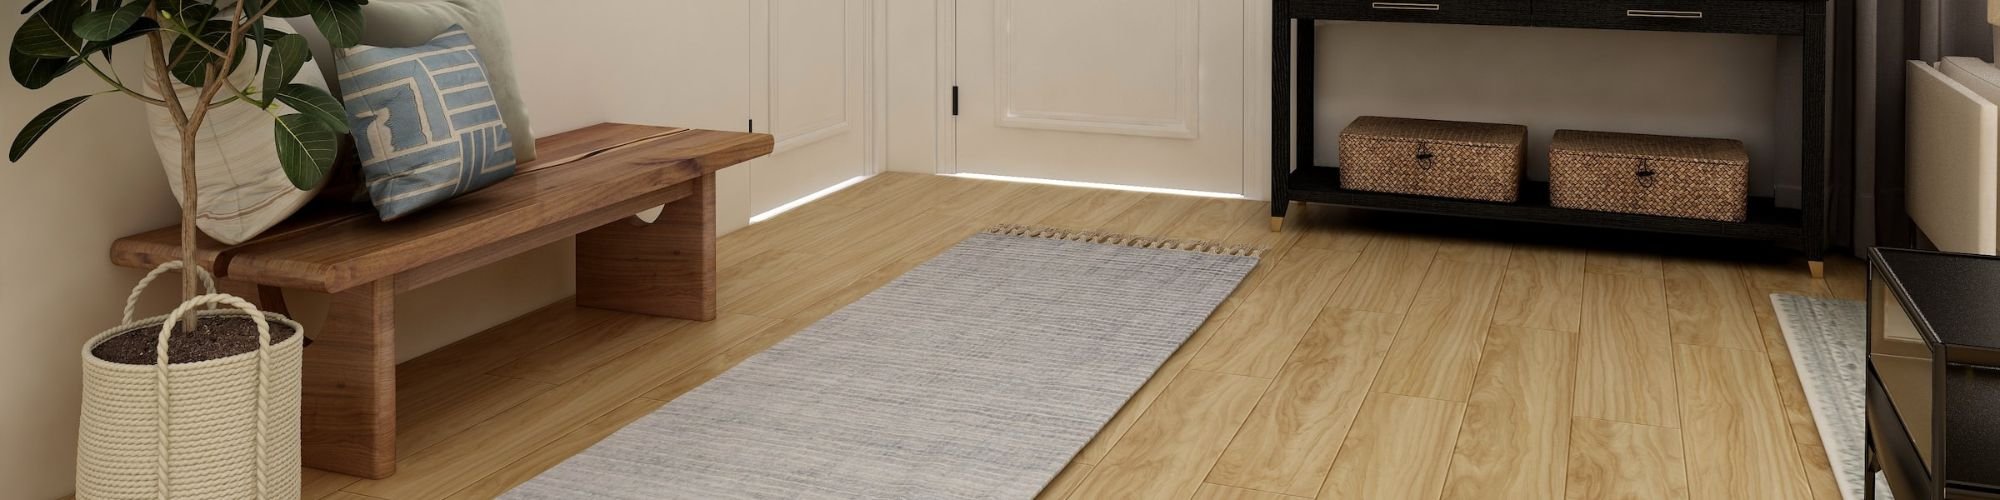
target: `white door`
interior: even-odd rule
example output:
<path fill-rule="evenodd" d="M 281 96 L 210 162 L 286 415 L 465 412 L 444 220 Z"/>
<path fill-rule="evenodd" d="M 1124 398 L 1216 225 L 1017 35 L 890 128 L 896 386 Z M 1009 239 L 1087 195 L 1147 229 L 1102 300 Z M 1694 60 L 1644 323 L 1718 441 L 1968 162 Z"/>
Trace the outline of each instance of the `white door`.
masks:
<path fill-rule="evenodd" d="M 756 131 L 774 135 L 777 144 L 773 154 L 750 165 L 751 213 L 761 213 L 867 173 L 865 94 L 865 45 L 869 16 L 869 0 L 756 0 L 751 3 L 751 105 Z M 699 46 L 671 50 L 703 50 Z"/>
<path fill-rule="evenodd" d="M 955 73 L 959 96 L 953 169 L 960 172 L 1244 194 L 1243 145 L 1244 8 L 1240 0 L 957 0 Z"/>

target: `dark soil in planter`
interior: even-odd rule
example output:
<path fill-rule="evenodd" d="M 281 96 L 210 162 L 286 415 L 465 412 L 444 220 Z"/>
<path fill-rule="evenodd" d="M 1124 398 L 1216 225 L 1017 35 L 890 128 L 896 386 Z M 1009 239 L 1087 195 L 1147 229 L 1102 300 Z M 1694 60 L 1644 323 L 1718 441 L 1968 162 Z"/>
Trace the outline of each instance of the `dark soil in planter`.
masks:
<path fill-rule="evenodd" d="M 169 363 L 174 364 L 198 362 L 224 358 L 249 352 L 256 348 L 258 335 L 254 321 L 247 317 L 209 317 L 200 319 L 193 334 L 182 331 L 181 325 L 176 324 L 169 340 Z M 91 352 L 95 357 L 114 363 L 136 365 L 154 365 L 157 360 L 156 346 L 159 327 L 154 325 L 121 333 L 94 347 Z M 271 321 L 271 341 L 274 346 L 297 333 L 290 326 Z"/>

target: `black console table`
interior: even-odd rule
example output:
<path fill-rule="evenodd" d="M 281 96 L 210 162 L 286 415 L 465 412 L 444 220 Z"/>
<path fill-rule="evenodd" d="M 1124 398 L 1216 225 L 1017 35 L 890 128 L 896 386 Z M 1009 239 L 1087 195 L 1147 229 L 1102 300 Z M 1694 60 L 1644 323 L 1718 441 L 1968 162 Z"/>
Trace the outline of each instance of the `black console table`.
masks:
<path fill-rule="evenodd" d="M 1278 231 L 1291 200 L 1369 209 L 1621 229 L 1765 241 L 1798 247 L 1806 254 L 1814 277 L 1823 275 L 1822 258 L 1828 244 L 1827 79 L 1827 1 L 1806 0 L 1273 0 L 1272 228 Z M 1802 38 L 1802 209 L 1780 208 L 1769 197 L 1753 197 L 1749 202 L 1747 221 L 1741 223 L 1708 221 L 1556 208 L 1550 205 L 1547 183 L 1523 180 L 1519 202 L 1500 203 L 1357 191 L 1340 188 L 1338 167 L 1313 166 L 1313 97 L 1316 20 L 1459 24 L 1776 35 Z M 1296 122 L 1297 144 L 1293 143 L 1293 82 L 1299 87 L 1297 110 L 1306 110 Z M 1300 40 L 1296 66 L 1292 54 L 1294 35 Z M 1300 159 L 1298 170 L 1291 169 L 1295 157 Z"/>
<path fill-rule="evenodd" d="M 1866 498 L 1874 500 L 1878 470 L 1897 500 L 1942 499 L 2000 499 L 2000 257 L 1877 248 L 1872 252 L 1868 293 L 1868 352 L 1866 368 L 1867 461 Z"/>

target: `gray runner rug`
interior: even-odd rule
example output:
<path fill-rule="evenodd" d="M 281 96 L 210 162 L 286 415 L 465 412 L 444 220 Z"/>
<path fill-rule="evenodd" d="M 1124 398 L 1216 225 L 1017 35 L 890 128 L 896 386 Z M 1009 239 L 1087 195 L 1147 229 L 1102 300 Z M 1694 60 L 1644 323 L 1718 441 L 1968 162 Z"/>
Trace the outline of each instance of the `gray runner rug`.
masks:
<path fill-rule="evenodd" d="M 1862 302 L 1772 293 L 1771 299 L 1827 454 L 1844 500 L 1862 500 L 1864 488 L 1865 448 L 1865 365 L 1867 353 L 1866 308 Z M 1878 480 L 1878 499 L 1887 500 L 1894 498 L 1884 484 Z"/>
<path fill-rule="evenodd" d="M 504 498 L 721 499 L 1030 499 L 1037 494 L 1234 290 L 1259 260 L 1251 249 L 1003 225 L 971 237 L 901 277 L 673 401 L 508 493 Z"/>

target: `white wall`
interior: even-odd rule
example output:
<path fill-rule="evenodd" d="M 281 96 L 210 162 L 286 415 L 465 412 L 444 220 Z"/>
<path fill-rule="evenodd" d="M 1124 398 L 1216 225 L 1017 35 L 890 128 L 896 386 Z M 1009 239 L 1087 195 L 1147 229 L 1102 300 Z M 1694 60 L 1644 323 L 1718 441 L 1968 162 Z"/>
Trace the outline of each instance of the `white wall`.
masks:
<path fill-rule="evenodd" d="M 109 265 L 108 244 L 116 238 L 173 223 L 178 215 L 146 131 L 142 104 L 107 95 L 93 100 L 68 118 L 19 164 L 0 164 L 0 227 L 10 232 L 0 245 L 0 317 L 8 320 L 0 330 L 0 497 L 40 499 L 67 495 L 71 489 L 81 343 L 117 323 L 123 297 L 142 273 Z M 544 136 L 609 120 L 740 130 L 742 110 L 744 71 L 709 69 L 746 64 L 745 38 L 729 33 L 746 27 L 740 0 L 602 0 L 583 10 L 567 2 L 504 0 L 514 38 L 515 59 L 537 134 Z M 566 241 L 397 297 L 398 360 L 414 357 L 573 294 L 572 244 Z M 0 136 L 8 140 L 33 114 L 62 99 L 103 88 L 82 70 L 47 88 L 31 92 L 0 81 Z M 748 222 L 748 196 L 744 174 L 731 170 L 721 180 L 719 227 L 728 232 Z M 312 330 L 324 314 L 324 297 L 294 292 L 288 296 L 297 316 Z M 8 40 L 24 19 L 15 8 L 0 9 L 0 40 Z M 144 311 L 164 311 L 174 291 L 153 293 Z"/>

